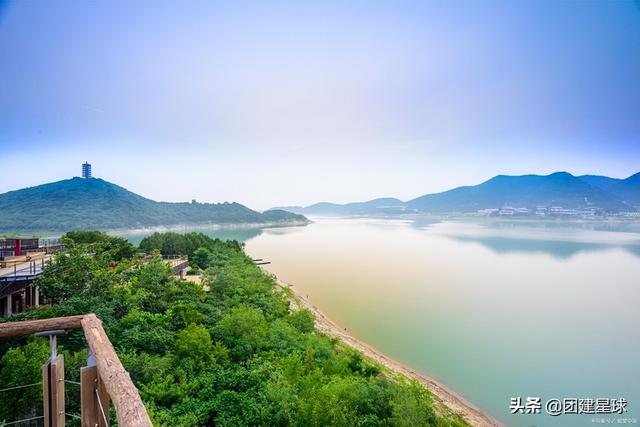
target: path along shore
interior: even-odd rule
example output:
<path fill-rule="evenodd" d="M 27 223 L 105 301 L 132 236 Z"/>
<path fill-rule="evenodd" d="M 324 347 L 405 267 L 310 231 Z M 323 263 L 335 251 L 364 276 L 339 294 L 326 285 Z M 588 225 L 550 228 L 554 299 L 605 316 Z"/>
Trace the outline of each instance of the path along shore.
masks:
<path fill-rule="evenodd" d="M 383 366 L 410 379 L 415 379 L 426 387 L 440 403 L 461 416 L 472 426 L 503 426 L 499 422 L 483 412 L 436 380 L 414 370 L 394 360 L 347 333 L 345 328 L 341 327 L 326 316 L 305 297 L 295 290 L 293 285 L 277 279 L 277 283 L 282 287 L 290 289 L 294 298 L 294 303 L 311 311 L 316 318 L 316 329 L 328 335 L 334 336 L 349 346 L 361 352 L 370 359 Z"/>

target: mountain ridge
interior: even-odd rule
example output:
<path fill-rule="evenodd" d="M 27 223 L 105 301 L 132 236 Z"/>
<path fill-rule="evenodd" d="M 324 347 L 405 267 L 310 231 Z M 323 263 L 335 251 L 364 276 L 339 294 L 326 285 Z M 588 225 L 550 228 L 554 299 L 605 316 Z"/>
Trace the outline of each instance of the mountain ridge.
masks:
<path fill-rule="evenodd" d="M 530 174 L 524 175 L 497 175 L 477 185 L 460 186 L 443 192 L 428 194 L 405 201 L 393 198 L 376 199 L 364 202 L 357 202 L 342 204 L 323 202 L 304 207 L 290 207 L 292 212 L 303 214 L 386 214 L 414 212 L 441 213 L 461 212 L 467 213 L 485 209 L 499 209 L 506 206 L 521 207 L 534 210 L 539 206 L 551 207 L 555 206 L 570 209 L 595 209 L 604 212 L 640 211 L 640 172 L 623 179 L 589 175 L 575 176 L 565 171 L 543 175 Z M 393 200 L 399 203 L 391 210 L 380 209 L 377 200 Z"/>
<path fill-rule="evenodd" d="M 632 205 L 640 205 L 640 172 L 623 179 L 606 177 L 607 176 L 591 175 L 585 175 L 578 177 L 593 186 L 598 187 L 614 195 L 623 201 Z"/>
<path fill-rule="evenodd" d="M 309 223 L 304 216 L 285 211 L 272 210 L 262 213 L 250 209 L 238 203 L 157 202 L 134 193 L 122 187 L 99 178 L 74 178 L 11 191 L 0 195 L 0 231 L 65 231 L 81 228 L 105 229 L 126 228 L 143 228 L 178 225 L 247 224 Z"/>

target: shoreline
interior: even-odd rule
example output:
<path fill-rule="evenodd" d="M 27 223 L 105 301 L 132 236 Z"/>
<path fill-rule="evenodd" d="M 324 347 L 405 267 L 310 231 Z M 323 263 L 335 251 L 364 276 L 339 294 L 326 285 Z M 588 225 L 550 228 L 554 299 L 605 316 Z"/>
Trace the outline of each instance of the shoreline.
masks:
<path fill-rule="evenodd" d="M 248 223 L 244 222 L 236 223 L 203 223 L 162 225 L 134 228 L 112 228 L 104 229 L 96 228 L 94 229 L 114 236 L 141 235 L 151 234 L 155 232 L 180 232 L 184 233 L 194 231 L 227 230 L 247 230 L 306 226 L 314 222 L 310 220 L 304 221 L 294 220 L 289 221 L 274 221 L 259 223 Z M 14 235 L 27 235 L 45 239 L 50 238 L 60 238 L 67 232 L 73 230 L 24 230 L 20 231 L 12 230 L 0 230 L 0 236 L 10 237 Z"/>
<path fill-rule="evenodd" d="M 280 287 L 288 289 L 292 292 L 293 303 L 310 311 L 314 315 L 316 322 L 316 330 L 339 339 L 348 346 L 362 353 L 368 358 L 394 372 L 407 378 L 416 380 L 432 393 L 435 400 L 450 410 L 459 415 L 472 426 L 504 426 L 502 424 L 475 406 L 440 382 L 397 361 L 351 335 L 342 327 L 329 318 L 306 298 L 295 289 L 293 285 L 276 278 L 276 282 Z"/>
<path fill-rule="evenodd" d="M 311 224 L 312 221 L 289 220 L 287 221 L 274 221 L 251 223 L 246 222 L 234 223 L 187 223 L 183 224 L 163 225 L 136 228 L 112 229 L 101 230 L 109 234 L 118 235 L 139 235 L 157 232 L 183 232 L 213 230 L 239 230 L 260 229 L 305 226 Z"/>

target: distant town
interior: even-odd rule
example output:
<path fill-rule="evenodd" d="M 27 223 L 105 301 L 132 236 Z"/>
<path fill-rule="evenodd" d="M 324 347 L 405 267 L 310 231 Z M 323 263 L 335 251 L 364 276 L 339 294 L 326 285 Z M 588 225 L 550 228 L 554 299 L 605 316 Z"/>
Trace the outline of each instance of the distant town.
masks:
<path fill-rule="evenodd" d="M 501 208 L 489 208 L 478 210 L 474 216 L 485 217 L 495 216 L 498 217 L 511 217 L 530 216 L 540 218 L 554 217 L 575 218 L 590 219 L 610 217 L 633 218 L 640 218 L 640 212 L 623 211 L 617 213 L 605 212 L 602 208 L 595 206 L 589 206 L 579 209 L 566 208 L 562 206 L 538 206 L 534 209 L 523 207 L 505 206 Z"/>

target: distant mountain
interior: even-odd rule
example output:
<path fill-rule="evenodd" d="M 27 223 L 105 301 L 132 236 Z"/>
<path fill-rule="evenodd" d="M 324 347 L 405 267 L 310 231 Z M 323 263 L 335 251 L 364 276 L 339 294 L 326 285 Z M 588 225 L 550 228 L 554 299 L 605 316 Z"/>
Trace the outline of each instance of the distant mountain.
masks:
<path fill-rule="evenodd" d="M 606 191 L 626 203 L 640 208 L 640 173 L 637 173 L 625 179 L 617 179 L 604 176 L 588 175 L 580 176 L 579 178 L 593 186 Z"/>
<path fill-rule="evenodd" d="M 517 207 L 535 208 L 537 206 L 561 206 L 565 208 L 577 209 L 592 205 L 602 208 L 606 211 L 616 212 L 633 209 L 628 205 L 624 203 L 611 194 L 580 179 L 566 172 L 559 172 L 544 176 L 535 175 L 513 176 L 499 175 L 479 185 L 462 187 L 440 193 L 422 196 L 407 202 L 409 206 L 421 211 L 438 212 L 448 212 L 455 211 L 466 212 L 489 208 L 500 208 L 507 205 Z"/>
<path fill-rule="evenodd" d="M 439 193 L 425 195 L 405 202 L 394 198 L 377 199 L 367 202 L 343 204 L 319 203 L 306 207 L 291 207 L 282 209 L 302 214 L 331 215 L 373 215 L 415 212 L 441 213 L 462 212 L 475 212 L 482 209 L 499 208 L 510 206 L 534 209 L 538 206 L 560 206 L 566 209 L 580 209 L 588 207 L 595 207 L 607 212 L 635 211 L 640 209 L 640 172 L 624 180 L 590 175 L 577 177 L 565 172 L 558 172 L 546 176 L 534 175 L 513 176 L 499 175 L 475 186 L 465 186 Z"/>
<path fill-rule="evenodd" d="M 0 194 L 0 231 L 9 232 L 44 231 L 64 231 L 74 229 L 99 229 L 134 228 L 188 224 L 192 225 L 253 223 L 260 224 L 291 223 L 308 223 L 307 219 L 303 216 L 280 210 L 271 210 L 262 214 L 237 203 L 178 203 L 156 202 L 133 193 L 121 187 L 103 180 L 94 178 L 73 178 L 70 179 Z"/>
<path fill-rule="evenodd" d="M 272 208 L 301 214 L 318 215 L 342 215 L 393 214 L 404 213 L 407 207 L 405 203 L 398 199 L 392 198 L 379 198 L 365 202 L 359 202 L 344 204 L 338 204 L 326 202 L 317 203 L 306 207 L 295 206 Z"/>

